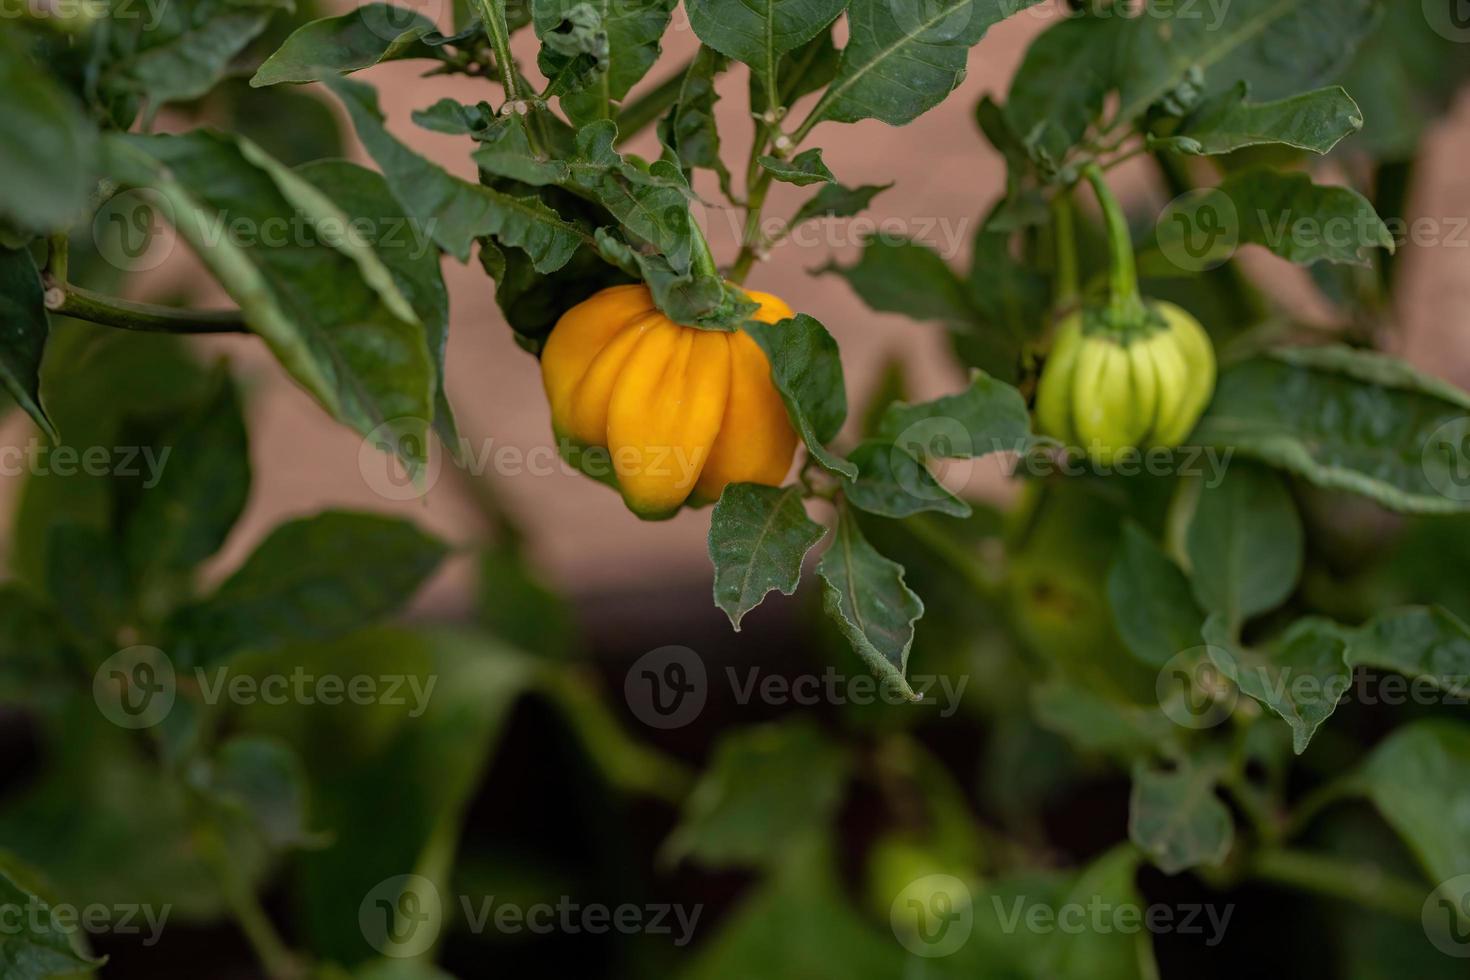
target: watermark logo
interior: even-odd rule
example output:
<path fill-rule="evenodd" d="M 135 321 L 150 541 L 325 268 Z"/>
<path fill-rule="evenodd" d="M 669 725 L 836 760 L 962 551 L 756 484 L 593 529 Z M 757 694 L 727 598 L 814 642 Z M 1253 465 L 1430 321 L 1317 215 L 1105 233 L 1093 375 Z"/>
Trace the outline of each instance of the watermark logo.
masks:
<path fill-rule="evenodd" d="M 1220 647 L 1198 646 L 1177 653 L 1166 662 L 1156 677 L 1156 693 L 1161 710 L 1173 722 L 1187 729 L 1207 729 L 1221 724 L 1231 716 L 1240 696 L 1239 688 L 1220 666 L 1232 662 L 1229 652 Z"/>
<path fill-rule="evenodd" d="M 668 730 L 683 727 L 697 718 L 704 708 L 708 694 L 707 672 L 702 659 L 688 647 L 672 645 L 653 650 L 638 658 L 627 672 L 624 682 L 624 696 L 633 714 L 645 724 L 655 729 Z"/>
<path fill-rule="evenodd" d="M 101 664 L 94 676 L 93 690 L 94 700 L 104 717 L 120 727 L 128 729 L 143 729 L 157 725 L 171 713 L 176 697 L 176 676 L 172 663 L 162 650 L 151 646 L 139 645 L 126 648 L 114 654 Z"/>
<path fill-rule="evenodd" d="M 1430 27 L 1438 34 L 1448 40 L 1458 43 L 1470 43 L 1470 0 L 1422 0 L 1423 14 Z"/>
<path fill-rule="evenodd" d="M 1161 212 L 1156 224 L 1156 236 L 1159 250 L 1170 263 L 1187 272 L 1203 272 L 1221 266 L 1233 256 L 1240 242 L 1240 219 L 1235 204 L 1227 194 L 1217 188 L 1191 190 L 1175 198 Z"/>
<path fill-rule="evenodd" d="M 372 3 L 363 6 L 358 10 L 363 24 L 370 33 L 384 41 L 394 41 L 422 26 L 425 19 L 433 24 L 439 24 L 444 10 L 444 0 L 401 0 L 396 4 Z"/>
<path fill-rule="evenodd" d="M 1442 423 L 1428 436 L 1421 454 L 1421 468 L 1426 480 L 1435 490 L 1448 499 L 1458 502 L 1470 502 L 1470 416 L 1460 416 Z"/>
<path fill-rule="evenodd" d="M 1431 943 L 1448 956 L 1459 958 L 1470 958 L 1470 873 L 1442 881 L 1425 901 L 1421 911 L 1421 924 Z"/>
<path fill-rule="evenodd" d="M 895 898 L 890 909 L 890 924 L 896 938 L 910 952 L 920 957 L 933 958 L 948 956 L 959 950 L 968 940 L 973 929 L 974 913 L 971 894 L 967 885 L 959 878 L 945 874 L 931 874 L 912 881 Z"/>
<path fill-rule="evenodd" d="M 409 417 L 400 417 L 382 423 L 369 432 L 359 445 L 358 460 L 359 472 L 370 489 L 384 499 L 397 502 L 420 498 L 428 493 L 438 482 L 443 466 L 442 453 L 429 435 L 426 421 Z M 405 458 L 425 461 L 418 473 L 410 472 L 404 462 Z"/>
<path fill-rule="evenodd" d="M 363 936 L 369 944 L 382 955 L 393 958 L 416 957 L 428 951 L 437 941 L 443 922 L 443 906 L 438 890 L 430 879 L 414 874 L 406 874 L 384 880 L 367 893 L 359 907 L 359 925 Z"/>
<path fill-rule="evenodd" d="M 974 477 L 976 455 L 973 438 L 968 428 L 958 419 L 947 416 L 931 416 L 912 423 L 894 438 L 890 455 L 890 470 L 905 493 L 918 500 L 933 501 L 948 498 L 950 494 L 946 487 L 966 488 Z M 926 473 L 932 476 L 932 480 L 924 478 Z"/>
<path fill-rule="evenodd" d="M 178 237 L 175 227 L 175 215 L 172 203 L 152 188 L 138 188 L 123 191 L 113 196 L 100 207 L 94 216 L 92 230 L 94 243 L 101 257 L 116 269 L 130 273 L 140 273 L 158 268 L 173 254 Z"/>
<path fill-rule="evenodd" d="M 940 44 L 955 42 L 969 29 L 975 5 L 967 0 L 888 0 L 888 10 L 905 36 L 927 43 Z"/>

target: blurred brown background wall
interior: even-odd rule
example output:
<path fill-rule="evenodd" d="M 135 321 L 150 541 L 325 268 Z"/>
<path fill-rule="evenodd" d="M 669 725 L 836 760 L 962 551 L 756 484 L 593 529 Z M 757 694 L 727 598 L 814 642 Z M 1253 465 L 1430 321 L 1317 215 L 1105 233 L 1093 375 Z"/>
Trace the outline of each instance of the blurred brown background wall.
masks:
<path fill-rule="evenodd" d="M 881 227 L 919 237 L 958 266 L 966 262 L 975 223 L 1002 191 L 1004 165 L 976 131 L 972 108 L 986 91 L 1003 97 L 1026 44 L 1057 15 L 1048 5 L 999 24 L 971 53 L 968 76 L 959 92 L 912 125 L 898 130 L 873 121 L 847 126 L 826 123 L 816 129 L 808 145 L 820 145 L 829 166 L 847 184 L 895 182 L 860 222 L 825 222 L 784 243 L 750 276 L 750 286 L 775 293 L 827 325 L 841 345 L 852 404 L 859 406 L 887 357 L 902 354 L 916 395 L 934 397 L 962 384 L 962 373 L 947 359 L 940 328 L 871 312 L 836 278 L 808 275 L 833 259 L 851 262 L 861 230 Z M 709 512 L 686 512 L 666 523 L 646 524 L 629 515 L 613 492 L 578 475 L 496 471 L 494 450 L 550 445 L 549 421 L 535 360 L 515 346 L 493 300 L 493 285 L 474 260 L 467 266 L 444 260 L 453 309 L 447 386 L 472 452 L 490 461 L 484 478 L 526 527 L 543 570 L 562 587 L 592 591 L 673 577 L 710 577 L 704 542 Z M 424 500 L 392 501 L 375 492 L 360 466 L 360 437 L 329 420 L 250 337 L 199 340 L 204 356 L 229 355 L 247 388 L 255 487 L 247 512 L 218 563 L 220 571 L 233 567 L 266 531 L 285 518 L 330 507 L 374 509 L 410 516 L 453 543 L 472 544 L 485 530 L 467 486 L 445 469 Z M 1470 381 L 1464 324 L 1470 307 L 1470 235 L 1459 243 L 1415 250 L 1406 263 L 1402 351 L 1420 367 L 1463 384 Z M 378 87 L 391 130 L 460 177 L 474 178 L 467 140 L 428 133 L 411 122 L 410 113 L 444 97 L 497 104 L 501 96 L 489 81 L 418 77 L 421 63 L 399 61 L 360 75 Z M 1450 119 L 1430 135 L 1412 213 L 1445 217 L 1470 214 L 1470 184 L 1463 161 L 1470 155 L 1470 108 L 1463 97 Z M 720 123 L 728 160 L 744 161 L 750 138 L 745 70 L 737 65 L 721 81 Z M 449 563 L 420 599 L 420 611 L 451 614 L 466 607 L 473 566 L 467 555 Z M 138 296 L 167 294 L 208 279 L 193 256 L 180 247 L 161 268 L 134 283 Z M 706 173 L 697 187 L 710 203 L 705 225 L 718 259 L 726 262 L 736 253 L 737 216 L 713 205 L 720 198 Z M 665 79 L 698 45 L 681 7 L 665 41 L 665 57 L 633 95 Z M 809 192 L 777 183 L 767 214 L 787 216 Z M 1148 163 L 1122 173 L 1124 196 L 1149 192 Z M 32 433 L 18 412 L 0 428 L 0 444 L 23 443 Z M 516 39 L 522 64 L 534 70 L 536 43 L 528 30 Z M 448 0 L 412 4 L 448 28 Z M 996 488 L 995 475 L 975 473 L 966 488 L 973 493 Z M 1299 274 L 1269 260 L 1252 263 L 1286 282 Z M 212 284 L 197 298 L 201 305 L 226 305 L 229 300 Z M 656 157 L 653 133 L 645 132 L 630 149 Z M 19 483 L 0 484 L 0 504 L 9 513 Z M 355 159 L 369 162 L 352 139 Z"/>

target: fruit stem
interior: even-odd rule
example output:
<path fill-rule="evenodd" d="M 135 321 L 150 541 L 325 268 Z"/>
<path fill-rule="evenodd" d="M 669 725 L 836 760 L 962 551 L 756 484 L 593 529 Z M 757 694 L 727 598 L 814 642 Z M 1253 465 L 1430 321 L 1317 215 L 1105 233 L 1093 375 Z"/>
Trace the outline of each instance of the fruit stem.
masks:
<path fill-rule="evenodd" d="M 1091 184 L 1101 207 L 1107 230 L 1110 259 L 1110 308 L 1123 324 L 1140 315 L 1142 309 L 1142 301 L 1139 293 L 1136 268 L 1130 231 L 1123 210 L 1109 188 L 1102 171 L 1096 164 L 1088 164 L 1083 174 Z"/>
<path fill-rule="evenodd" d="M 1054 288 L 1054 304 L 1057 309 L 1065 308 L 1075 302 L 1079 293 L 1079 276 L 1076 244 L 1075 221 L 1069 188 L 1061 188 L 1052 199 L 1053 235 L 1055 249 L 1056 273 Z"/>

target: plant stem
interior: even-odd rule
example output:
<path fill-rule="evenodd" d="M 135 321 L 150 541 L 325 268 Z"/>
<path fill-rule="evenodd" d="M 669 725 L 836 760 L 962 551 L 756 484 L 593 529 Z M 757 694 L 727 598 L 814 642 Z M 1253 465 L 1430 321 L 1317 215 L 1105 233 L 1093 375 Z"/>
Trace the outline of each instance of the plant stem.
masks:
<path fill-rule="evenodd" d="M 769 172 L 762 170 L 749 189 L 746 202 L 746 218 L 740 251 L 728 279 L 737 284 L 742 284 L 753 266 L 760 246 L 762 211 L 772 178 Z"/>
<path fill-rule="evenodd" d="M 235 871 L 233 860 L 216 828 L 204 815 L 197 817 L 195 838 L 205 861 L 214 874 L 233 916 L 268 976 L 275 980 L 296 980 L 305 974 L 301 963 L 282 940 L 252 891 Z"/>
<path fill-rule="evenodd" d="M 518 102 L 529 102 L 528 94 L 522 87 L 510 49 L 509 30 L 505 14 L 505 0 L 478 0 L 487 33 L 491 42 L 507 100 Z M 526 125 L 526 132 L 532 151 L 539 156 L 544 156 L 544 149 L 541 145 L 537 125 Z"/>
<path fill-rule="evenodd" d="M 1095 164 L 1088 164 L 1083 174 L 1091 184 L 1104 214 L 1109 246 L 1110 266 L 1110 304 L 1116 314 L 1127 316 L 1136 312 L 1141 305 L 1131 236 L 1126 217 L 1120 205 L 1108 186 L 1101 169 Z"/>
<path fill-rule="evenodd" d="M 1080 282 L 1076 244 L 1075 219 L 1069 188 L 1061 188 L 1054 196 L 1051 203 L 1053 219 L 1053 233 L 1056 256 L 1056 277 L 1054 287 L 1054 306 L 1058 309 L 1066 308 L 1078 299 Z"/>
<path fill-rule="evenodd" d="M 1354 794 L 1357 789 L 1356 780 L 1339 778 L 1318 787 L 1307 795 L 1291 810 L 1283 830 L 1284 838 L 1289 839 L 1303 832 L 1320 813 L 1330 806 Z"/>
<path fill-rule="evenodd" d="M 188 334 L 249 333 L 242 311 L 237 310 L 219 310 L 205 311 L 182 309 L 129 301 L 96 293 L 71 284 L 64 284 L 48 275 L 46 294 L 46 308 L 54 313 L 124 330 Z"/>
<path fill-rule="evenodd" d="M 1411 920 L 1418 921 L 1428 889 L 1388 874 L 1375 864 L 1357 863 L 1334 857 L 1284 849 L 1262 851 L 1250 864 L 1249 874 L 1256 879 L 1282 884 L 1355 903 L 1369 909 Z"/>

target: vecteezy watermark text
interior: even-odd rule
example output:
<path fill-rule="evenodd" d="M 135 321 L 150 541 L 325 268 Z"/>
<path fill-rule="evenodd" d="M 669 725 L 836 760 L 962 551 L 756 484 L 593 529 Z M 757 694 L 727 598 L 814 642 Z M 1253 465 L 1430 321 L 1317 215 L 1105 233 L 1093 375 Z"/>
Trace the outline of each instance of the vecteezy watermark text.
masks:
<path fill-rule="evenodd" d="M 80 475 L 96 477 L 112 476 L 128 478 L 141 477 L 143 489 L 152 489 L 158 484 L 172 451 L 172 447 L 136 446 L 88 446 L 83 448 L 67 445 L 49 446 L 33 436 L 22 446 L 16 445 L 0 447 L 0 476 L 15 477 L 25 475 L 69 477 Z"/>
<path fill-rule="evenodd" d="M 158 943 L 173 906 L 125 903 L 114 904 L 94 903 L 81 906 L 65 903 L 51 904 L 43 902 L 34 896 L 28 896 L 24 904 L 12 902 L 0 903 L 0 938 L 49 933 L 59 930 L 64 933 L 72 933 L 80 929 L 90 934 L 108 934 L 126 936 L 146 935 L 142 940 L 142 946 L 151 947 Z"/>

